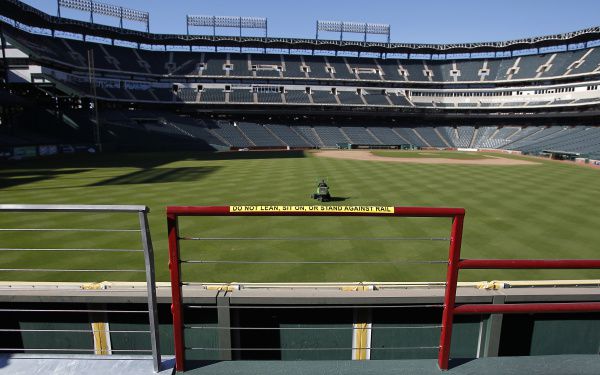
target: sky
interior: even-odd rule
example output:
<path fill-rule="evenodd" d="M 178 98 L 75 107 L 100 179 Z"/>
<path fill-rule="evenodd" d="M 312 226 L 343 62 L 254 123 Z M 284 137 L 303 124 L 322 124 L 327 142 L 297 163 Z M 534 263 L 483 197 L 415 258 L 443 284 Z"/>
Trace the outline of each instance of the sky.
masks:
<path fill-rule="evenodd" d="M 391 24 L 391 42 L 422 43 L 451 43 L 497 41 L 561 33 L 600 25 L 600 0 L 501 0 L 497 1 L 465 0 L 381 0 L 377 1 L 361 0 L 252 0 L 96 0 L 102 2 L 150 12 L 150 32 L 182 34 L 186 32 L 185 19 L 186 14 L 203 15 L 268 17 L 269 36 L 280 37 L 314 38 L 316 20 L 328 20 Z M 56 15 L 56 0 L 24 0 L 25 2 L 53 15 Z M 62 15 L 72 18 L 87 20 L 87 16 L 78 11 L 65 10 Z M 196 34 L 209 34 L 213 31 L 205 28 L 195 28 L 190 31 Z M 322 33 L 322 39 L 338 39 L 340 34 Z M 218 29 L 220 35 L 235 35 L 235 30 Z M 102 19 L 98 22 L 118 25 L 114 20 Z M 360 35 L 348 35 L 348 39 L 361 39 Z M 382 41 L 382 37 L 372 36 L 369 40 Z M 243 35 L 257 35 L 255 31 L 247 31 Z"/>

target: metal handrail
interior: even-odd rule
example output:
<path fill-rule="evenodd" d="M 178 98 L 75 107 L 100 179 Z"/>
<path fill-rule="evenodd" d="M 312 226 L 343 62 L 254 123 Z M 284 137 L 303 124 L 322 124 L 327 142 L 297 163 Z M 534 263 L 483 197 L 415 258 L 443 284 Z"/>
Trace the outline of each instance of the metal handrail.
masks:
<path fill-rule="evenodd" d="M 0 312 L 77 312 L 122 313 L 141 313 L 148 314 L 150 330 L 145 332 L 150 332 L 151 350 L 142 350 L 152 352 L 154 372 L 159 372 L 161 368 L 161 360 L 157 306 L 155 270 L 153 249 L 148 220 L 149 207 L 139 205 L 73 205 L 51 204 L 0 204 L 0 212 L 43 212 L 70 213 L 74 212 L 89 213 L 138 213 L 139 229 L 134 230 L 128 229 L 52 228 L 27 228 L 23 229 L 15 228 L 2 228 L 2 232 L 21 231 L 33 232 L 38 231 L 68 231 L 79 232 L 86 231 L 123 232 L 139 232 L 141 236 L 142 249 L 86 249 L 72 248 L 68 249 L 52 248 L 0 248 L 0 251 L 47 251 L 58 252 L 62 251 L 101 252 L 143 252 L 145 269 L 71 269 L 1 268 L 0 272 L 98 272 L 145 272 L 146 280 L 148 310 L 126 311 L 99 309 L 72 310 L 64 309 L 0 309 Z M 15 348 L 14 351 L 60 351 L 60 349 L 19 349 Z M 94 351 L 86 349 L 68 349 L 68 351 Z M 127 352 L 143 352 L 140 350 L 127 350 Z M 0 351 L 11 351 L 11 348 L 5 348 Z M 122 350 L 110 350 L 118 352 Z"/>
<path fill-rule="evenodd" d="M 223 314 L 232 309 L 263 309 L 268 308 L 281 309 L 317 309 L 321 308 L 334 309 L 356 308 L 356 305 L 317 305 L 303 306 L 299 305 L 273 306 L 244 306 L 227 304 L 214 306 L 192 305 L 183 305 L 182 285 L 186 284 L 182 279 L 181 271 L 183 265 L 218 264 L 402 264 L 443 264 L 447 266 L 454 259 L 421 261 L 417 260 L 395 261 L 320 261 L 312 260 L 290 261 L 263 260 L 257 261 L 247 260 L 181 259 L 180 241 L 207 241 L 252 241 L 256 240 L 271 241 L 322 241 L 328 239 L 320 237 L 218 237 L 182 236 L 179 232 L 178 218 L 184 216 L 334 216 L 432 217 L 437 218 L 452 218 L 451 236 L 428 238 L 419 237 L 409 238 L 376 237 L 373 239 L 386 241 L 425 240 L 449 241 L 449 254 L 459 251 L 461 244 L 462 228 L 465 212 L 464 208 L 358 206 L 169 206 L 167 210 L 167 224 L 169 247 L 169 264 L 171 280 L 173 326 L 175 350 L 175 371 L 184 371 L 186 350 L 236 351 L 251 351 L 256 348 L 233 348 L 229 345 L 224 348 L 206 348 L 186 347 L 185 343 L 183 315 L 183 309 L 213 309 Z M 371 239 L 362 237 L 329 237 L 334 240 L 342 240 L 367 241 Z M 371 305 L 368 308 L 403 308 L 409 306 Z M 417 305 L 419 307 L 442 307 L 448 304 L 448 295 L 444 304 Z M 217 328 L 225 333 L 230 332 L 238 327 Z M 446 283 L 455 282 L 448 273 Z M 338 350 L 341 348 L 319 348 L 323 350 Z M 441 346 L 429 347 L 427 349 L 440 349 Z M 269 347 L 256 350 L 275 350 Z M 227 359 L 229 355 L 225 353 L 222 359 Z M 302 350 L 320 350 L 309 348 L 303 348 Z M 356 348 L 349 349 L 370 349 L 364 347 Z M 276 350 L 292 350 L 288 348 Z M 416 349 L 412 348 L 398 348 L 399 349 Z"/>

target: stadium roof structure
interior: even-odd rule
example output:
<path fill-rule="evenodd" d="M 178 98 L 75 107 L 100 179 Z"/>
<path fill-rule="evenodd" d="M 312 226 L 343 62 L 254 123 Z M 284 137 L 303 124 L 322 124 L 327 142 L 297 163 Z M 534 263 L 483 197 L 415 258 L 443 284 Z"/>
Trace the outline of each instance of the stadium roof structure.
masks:
<path fill-rule="evenodd" d="M 0 0 L 0 15 L 29 26 L 119 40 L 136 43 L 162 45 L 241 47 L 257 48 L 323 50 L 382 53 L 411 53 L 416 54 L 439 53 L 443 54 L 454 53 L 466 53 L 497 52 L 547 47 L 556 45 L 580 43 L 600 39 L 600 26 L 559 34 L 504 41 L 443 44 L 431 44 L 338 40 L 268 37 L 171 34 L 158 34 L 64 18 L 50 15 L 18 0 Z"/>

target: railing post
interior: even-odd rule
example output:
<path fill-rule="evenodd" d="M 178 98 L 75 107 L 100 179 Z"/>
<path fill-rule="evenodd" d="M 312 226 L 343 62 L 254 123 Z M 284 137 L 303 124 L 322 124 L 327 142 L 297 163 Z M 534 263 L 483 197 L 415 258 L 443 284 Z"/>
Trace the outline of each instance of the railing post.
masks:
<path fill-rule="evenodd" d="M 500 340 L 503 318 L 503 314 L 490 314 L 486 330 L 485 337 L 483 352 L 483 357 L 497 357 L 499 353 Z M 505 296 L 494 296 L 492 304 L 504 304 Z"/>
<path fill-rule="evenodd" d="M 168 243 L 169 247 L 169 267 L 171 279 L 171 284 L 172 302 L 171 309 L 173 320 L 173 328 L 176 363 L 175 367 L 176 371 L 184 371 L 185 353 L 183 331 L 182 290 L 181 283 L 179 254 L 180 256 L 179 245 L 179 238 L 177 220 L 177 214 L 167 214 Z"/>
<path fill-rule="evenodd" d="M 447 370 L 449 361 L 455 300 L 458 277 L 464 215 L 456 215 L 453 219 L 450 244 L 445 293 L 440 340 L 440 345 L 438 357 L 438 365 L 441 370 Z"/>
<path fill-rule="evenodd" d="M 139 219 L 142 243 L 144 251 L 144 255 L 146 274 L 146 281 L 148 297 L 148 305 L 152 352 L 153 358 L 153 367 L 155 372 L 161 371 L 161 360 L 160 341 L 158 329 L 159 327 L 157 307 L 155 271 L 153 248 L 147 215 L 149 211 L 147 207 L 146 210 L 139 212 Z"/>
<path fill-rule="evenodd" d="M 216 297 L 217 311 L 217 318 L 219 330 L 218 332 L 219 352 L 219 360 L 232 360 L 231 323 L 231 312 L 228 291 L 220 291 Z"/>

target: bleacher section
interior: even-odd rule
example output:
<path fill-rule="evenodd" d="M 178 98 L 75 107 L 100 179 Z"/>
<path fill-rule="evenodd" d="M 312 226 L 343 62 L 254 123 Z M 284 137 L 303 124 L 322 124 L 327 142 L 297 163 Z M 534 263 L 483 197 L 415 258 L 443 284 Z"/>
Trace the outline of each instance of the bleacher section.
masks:
<path fill-rule="evenodd" d="M 338 144 L 343 143 L 378 146 L 383 145 L 411 145 L 419 147 L 460 148 L 487 148 L 515 150 L 530 154 L 539 154 L 547 150 L 578 153 L 585 157 L 600 156 L 600 126 L 529 126 L 525 127 L 515 126 L 460 126 L 456 127 L 442 126 L 386 126 L 351 124 L 337 126 L 322 124 L 312 125 L 262 124 L 248 121 L 236 122 L 212 119 L 208 117 L 192 117 L 159 110 L 107 110 L 101 112 L 105 141 L 109 144 L 116 142 L 127 149 L 143 149 L 162 148 L 167 145 L 178 150 L 178 145 L 193 149 L 258 148 L 336 148 Z M 72 124 L 77 124 L 77 131 L 71 126 L 64 131 L 47 134 L 42 132 L 47 126 L 29 128 L 18 127 L 22 131 L 12 134 L 1 134 L 0 146 L 13 146 L 35 144 L 55 144 L 60 142 L 58 136 L 73 140 L 77 138 L 89 141 L 94 127 L 90 111 L 70 110 L 63 115 Z M 18 122 L 35 124 L 37 118 L 44 118 L 44 124 L 61 124 L 52 113 L 38 110 L 19 115 Z"/>
<path fill-rule="evenodd" d="M 229 95 L 229 102 L 232 103 L 252 103 L 253 101 L 253 96 L 250 90 L 248 89 L 232 89 Z"/>
<path fill-rule="evenodd" d="M 383 106 L 387 106 L 391 105 L 387 98 L 387 94 L 383 94 L 381 90 L 365 90 L 363 97 L 367 104 L 372 105 Z"/>
<path fill-rule="evenodd" d="M 600 48 L 594 48 L 548 54 L 492 59 L 454 60 L 408 60 L 323 56 L 301 56 L 273 54 L 172 51 L 168 52 L 141 50 L 118 46 L 32 34 L 16 29 L 6 29 L 5 33 L 11 43 L 40 60 L 63 64 L 68 67 L 87 68 L 87 50 L 93 50 L 96 70 L 134 73 L 140 75 L 223 77 L 305 78 L 371 81 L 460 82 L 507 80 L 516 81 L 526 79 L 544 78 L 593 73 L 600 67 Z M 303 71 L 302 66 L 308 67 L 308 72 Z M 406 75 L 400 74 L 399 69 L 405 71 Z"/>
<path fill-rule="evenodd" d="M 259 103 L 282 103 L 281 93 L 274 93 L 270 92 L 268 93 L 264 93 L 258 92 L 257 94 L 257 98 Z"/>
<path fill-rule="evenodd" d="M 401 137 L 389 127 L 369 127 L 369 129 L 374 136 L 383 144 L 388 145 L 397 145 L 408 144 L 409 142 Z"/>
<path fill-rule="evenodd" d="M 434 147 L 439 147 L 441 148 L 448 147 L 446 142 L 443 141 L 433 127 L 421 127 L 413 129 L 428 143 L 429 146 Z"/>
<path fill-rule="evenodd" d="M 287 125 L 269 124 L 264 127 L 272 132 L 278 138 L 285 143 L 286 146 L 295 147 L 315 147 L 315 145 L 308 142 L 304 139 L 295 131 Z"/>
<path fill-rule="evenodd" d="M 313 102 L 316 104 L 335 104 L 337 103 L 336 98 L 336 96 L 331 93 L 331 91 L 318 90 L 314 90 L 312 93 Z"/>
<path fill-rule="evenodd" d="M 217 89 L 205 88 L 200 94 L 200 102 L 209 102 L 213 103 L 218 102 L 225 102 L 225 92 L 221 89 Z"/>
<path fill-rule="evenodd" d="M 402 142 L 404 144 L 409 144 L 420 147 L 430 147 L 430 145 L 426 144 L 414 131 L 412 128 L 399 127 L 392 130 L 394 131 L 406 141 Z"/>
<path fill-rule="evenodd" d="M 310 98 L 308 94 L 304 91 L 296 90 L 289 90 L 285 93 L 285 97 L 286 103 L 302 103 L 306 104 L 310 103 Z"/>
<path fill-rule="evenodd" d="M 358 95 L 356 92 L 348 91 L 339 91 L 338 93 L 338 97 L 341 104 L 352 105 L 360 105 L 364 104 L 361 98 L 362 95 Z"/>
<path fill-rule="evenodd" d="M 370 134 L 367 131 L 364 127 L 341 127 L 341 131 L 350 139 L 350 142 L 354 144 L 373 145 L 382 144 Z"/>
<path fill-rule="evenodd" d="M 523 147 L 528 144 L 535 143 L 544 139 L 545 138 L 550 136 L 557 132 L 564 131 L 563 127 L 556 126 L 554 127 L 541 127 L 535 128 L 529 129 L 528 133 L 521 137 L 517 140 L 506 147 L 508 149 L 515 150 L 519 150 Z M 533 130 L 537 128 L 537 132 Z"/>
<path fill-rule="evenodd" d="M 315 126 L 314 129 L 323 143 L 325 147 L 335 147 L 339 143 L 347 143 L 351 141 L 342 133 L 338 127 L 330 126 Z"/>
<path fill-rule="evenodd" d="M 295 126 L 294 129 L 305 139 L 309 142 L 316 147 L 323 147 L 324 143 L 319 139 L 316 133 L 312 127 L 310 126 Z"/>
<path fill-rule="evenodd" d="M 228 122 L 219 121 L 216 128 L 211 130 L 216 134 L 224 139 L 231 145 L 235 147 L 247 147 L 254 146 L 240 131 L 237 126 Z"/>
<path fill-rule="evenodd" d="M 469 148 L 475 132 L 475 128 L 468 126 L 460 126 L 455 129 L 450 129 L 451 139 L 456 146 L 462 148 Z"/>
<path fill-rule="evenodd" d="M 241 122 L 237 124 L 239 129 L 247 138 L 251 140 L 254 145 L 260 147 L 285 146 L 285 145 L 264 128 L 262 125 L 251 123 L 245 122 Z"/>

